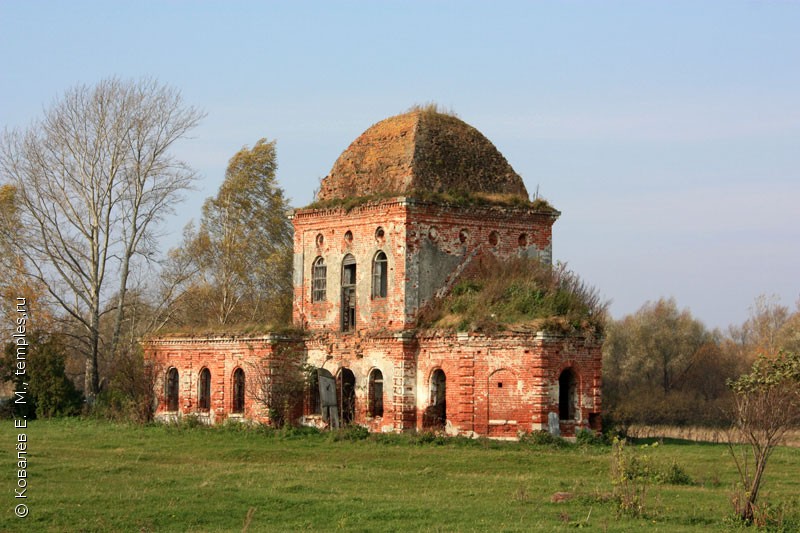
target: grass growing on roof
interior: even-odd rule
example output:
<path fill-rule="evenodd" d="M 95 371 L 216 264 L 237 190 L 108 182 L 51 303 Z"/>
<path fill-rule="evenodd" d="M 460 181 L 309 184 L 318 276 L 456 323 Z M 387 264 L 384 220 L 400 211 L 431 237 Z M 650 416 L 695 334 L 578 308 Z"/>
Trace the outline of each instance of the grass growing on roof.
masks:
<path fill-rule="evenodd" d="M 343 198 L 333 198 L 325 200 L 317 200 L 302 209 L 316 210 L 339 209 L 348 212 L 358 207 L 380 203 L 384 201 L 400 197 L 404 197 L 422 202 L 461 207 L 501 207 L 521 209 L 527 209 L 551 215 L 557 214 L 557 210 L 551 206 L 547 200 L 540 198 L 530 200 L 521 195 L 502 193 L 486 193 L 461 190 L 451 190 L 446 192 L 423 191 L 416 191 L 404 193 L 390 192 L 368 195 Z"/>
<path fill-rule="evenodd" d="M 420 314 L 419 325 L 423 327 L 489 332 L 520 327 L 543 329 L 547 331 L 567 332 L 579 330 L 601 331 L 606 316 L 607 304 L 600 297 L 596 289 L 587 285 L 574 273 L 561 263 L 553 267 L 543 264 L 536 259 L 516 258 L 501 261 L 489 255 L 463 273 L 460 279 L 444 297 L 434 299 Z"/>

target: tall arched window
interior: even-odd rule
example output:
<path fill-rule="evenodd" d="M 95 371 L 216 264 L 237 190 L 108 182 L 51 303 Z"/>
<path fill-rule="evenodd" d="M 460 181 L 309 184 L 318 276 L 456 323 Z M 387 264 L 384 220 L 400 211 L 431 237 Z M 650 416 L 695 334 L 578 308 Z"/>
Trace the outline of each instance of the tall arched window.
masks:
<path fill-rule="evenodd" d="M 198 408 L 202 411 L 210 411 L 211 380 L 211 376 L 209 368 L 204 368 L 200 373 L 198 387 Z"/>
<path fill-rule="evenodd" d="M 324 260 L 322 257 L 318 257 L 314 262 L 312 268 L 312 302 L 326 301 L 326 286 L 327 268 Z"/>
<path fill-rule="evenodd" d="M 245 373 L 241 368 L 237 368 L 233 375 L 233 399 L 232 412 L 235 414 L 241 414 L 244 412 L 245 398 Z"/>
<path fill-rule="evenodd" d="M 167 374 L 165 395 L 166 399 L 167 411 L 177 411 L 179 403 L 179 375 L 177 369 L 173 367 L 169 369 Z"/>
<path fill-rule="evenodd" d="M 577 395 L 577 380 L 575 374 L 571 368 L 567 368 L 561 374 L 559 378 L 559 416 L 560 420 L 574 420 L 576 415 Z"/>
<path fill-rule="evenodd" d="M 383 380 L 382 371 L 375 369 L 370 373 L 369 380 L 369 392 L 368 390 L 369 403 L 368 407 L 369 411 L 369 416 L 374 417 L 383 417 Z"/>
<path fill-rule="evenodd" d="M 347 254 L 344 259 L 342 265 L 341 288 L 342 292 L 341 303 L 341 325 L 342 331 L 354 331 L 356 319 L 356 261 L 353 255 Z"/>
<path fill-rule="evenodd" d="M 375 256 L 373 263 L 373 272 L 372 295 L 373 298 L 385 298 L 387 295 L 387 267 L 388 263 L 386 254 L 382 251 L 379 251 Z"/>

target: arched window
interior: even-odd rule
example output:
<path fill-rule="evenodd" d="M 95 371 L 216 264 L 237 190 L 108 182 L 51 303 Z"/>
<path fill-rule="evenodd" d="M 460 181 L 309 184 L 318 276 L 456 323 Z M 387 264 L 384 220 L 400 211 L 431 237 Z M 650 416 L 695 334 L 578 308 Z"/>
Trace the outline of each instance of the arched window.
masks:
<path fill-rule="evenodd" d="M 177 411 L 179 403 L 179 375 L 177 369 L 173 367 L 169 369 L 167 374 L 165 395 L 166 399 L 167 411 Z"/>
<path fill-rule="evenodd" d="M 373 263 L 373 272 L 372 295 L 373 298 L 385 298 L 387 295 L 387 268 L 388 262 L 386 254 L 382 251 L 379 251 L 375 256 Z"/>
<path fill-rule="evenodd" d="M 241 414 L 244 412 L 245 398 L 245 373 L 241 368 L 237 368 L 233 375 L 233 399 L 232 412 L 235 414 Z"/>
<path fill-rule="evenodd" d="M 341 288 L 342 286 L 341 311 L 341 323 L 342 331 L 354 331 L 356 319 L 356 261 L 353 255 L 347 254 L 344 259 L 342 265 Z"/>
<path fill-rule="evenodd" d="M 200 373 L 198 387 L 198 408 L 202 411 L 210 411 L 211 380 L 211 376 L 209 368 L 204 368 Z"/>
<path fill-rule="evenodd" d="M 576 415 L 577 395 L 577 382 L 575 374 L 571 368 L 567 368 L 561 374 L 559 378 L 559 419 L 567 421 L 574 420 Z"/>
<path fill-rule="evenodd" d="M 382 371 L 375 369 L 370 373 L 369 380 L 369 403 L 368 407 L 369 411 L 369 416 L 374 417 L 383 417 L 383 380 Z"/>
<path fill-rule="evenodd" d="M 326 286 L 327 268 L 324 260 L 322 257 L 318 257 L 314 262 L 312 268 L 312 302 L 326 301 Z"/>

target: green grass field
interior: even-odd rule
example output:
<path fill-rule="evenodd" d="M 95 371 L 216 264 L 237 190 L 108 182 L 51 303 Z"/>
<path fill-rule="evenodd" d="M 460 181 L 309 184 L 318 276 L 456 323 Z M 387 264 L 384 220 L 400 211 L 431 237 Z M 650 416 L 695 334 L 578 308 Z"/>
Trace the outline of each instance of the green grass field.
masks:
<path fill-rule="evenodd" d="M 563 448 L 481 440 L 421 438 L 417 436 L 373 436 L 360 441 L 336 440 L 329 434 L 299 434 L 250 430 L 118 425 L 89 420 L 32 421 L 27 430 L 29 446 L 27 518 L 14 517 L 16 477 L 16 430 L 11 420 L 0 420 L 0 531 L 241 531 L 249 518 L 248 531 L 343 530 L 370 531 L 559 531 L 583 526 L 599 531 L 724 531 L 732 528 L 729 495 L 736 476 L 725 446 L 672 441 L 647 450 L 655 466 L 665 469 L 675 461 L 694 480 L 691 485 L 652 484 L 648 491 L 644 517 L 619 516 L 609 476 L 611 449 L 607 446 L 571 446 Z M 773 455 L 763 493 L 766 500 L 785 506 L 784 529 L 788 531 L 799 524 L 797 506 L 800 493 L 800 449 L 782 447 Z M 550 502 L 555 492 L 569 492 L 575 497 L 562 503 Z"/>

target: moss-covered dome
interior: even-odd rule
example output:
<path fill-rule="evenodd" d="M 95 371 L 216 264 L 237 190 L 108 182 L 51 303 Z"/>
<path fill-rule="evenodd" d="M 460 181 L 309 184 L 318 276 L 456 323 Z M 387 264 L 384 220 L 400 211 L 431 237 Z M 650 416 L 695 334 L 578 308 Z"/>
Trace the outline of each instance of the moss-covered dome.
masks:
<path fill-rule="evenodd" d="M 365 131 L 340 155 L 328 176 L 323 179 L 317 200 L 322 201 L 378 195 L 412 195 L 416 192 L 431 193 L 467 192 L 513 196 L 528 200 L 528 194 L 521 178 L 492 143 L 476 129 L 454 116 L 427 109 L 419 109 L 380 121 Z"/>

